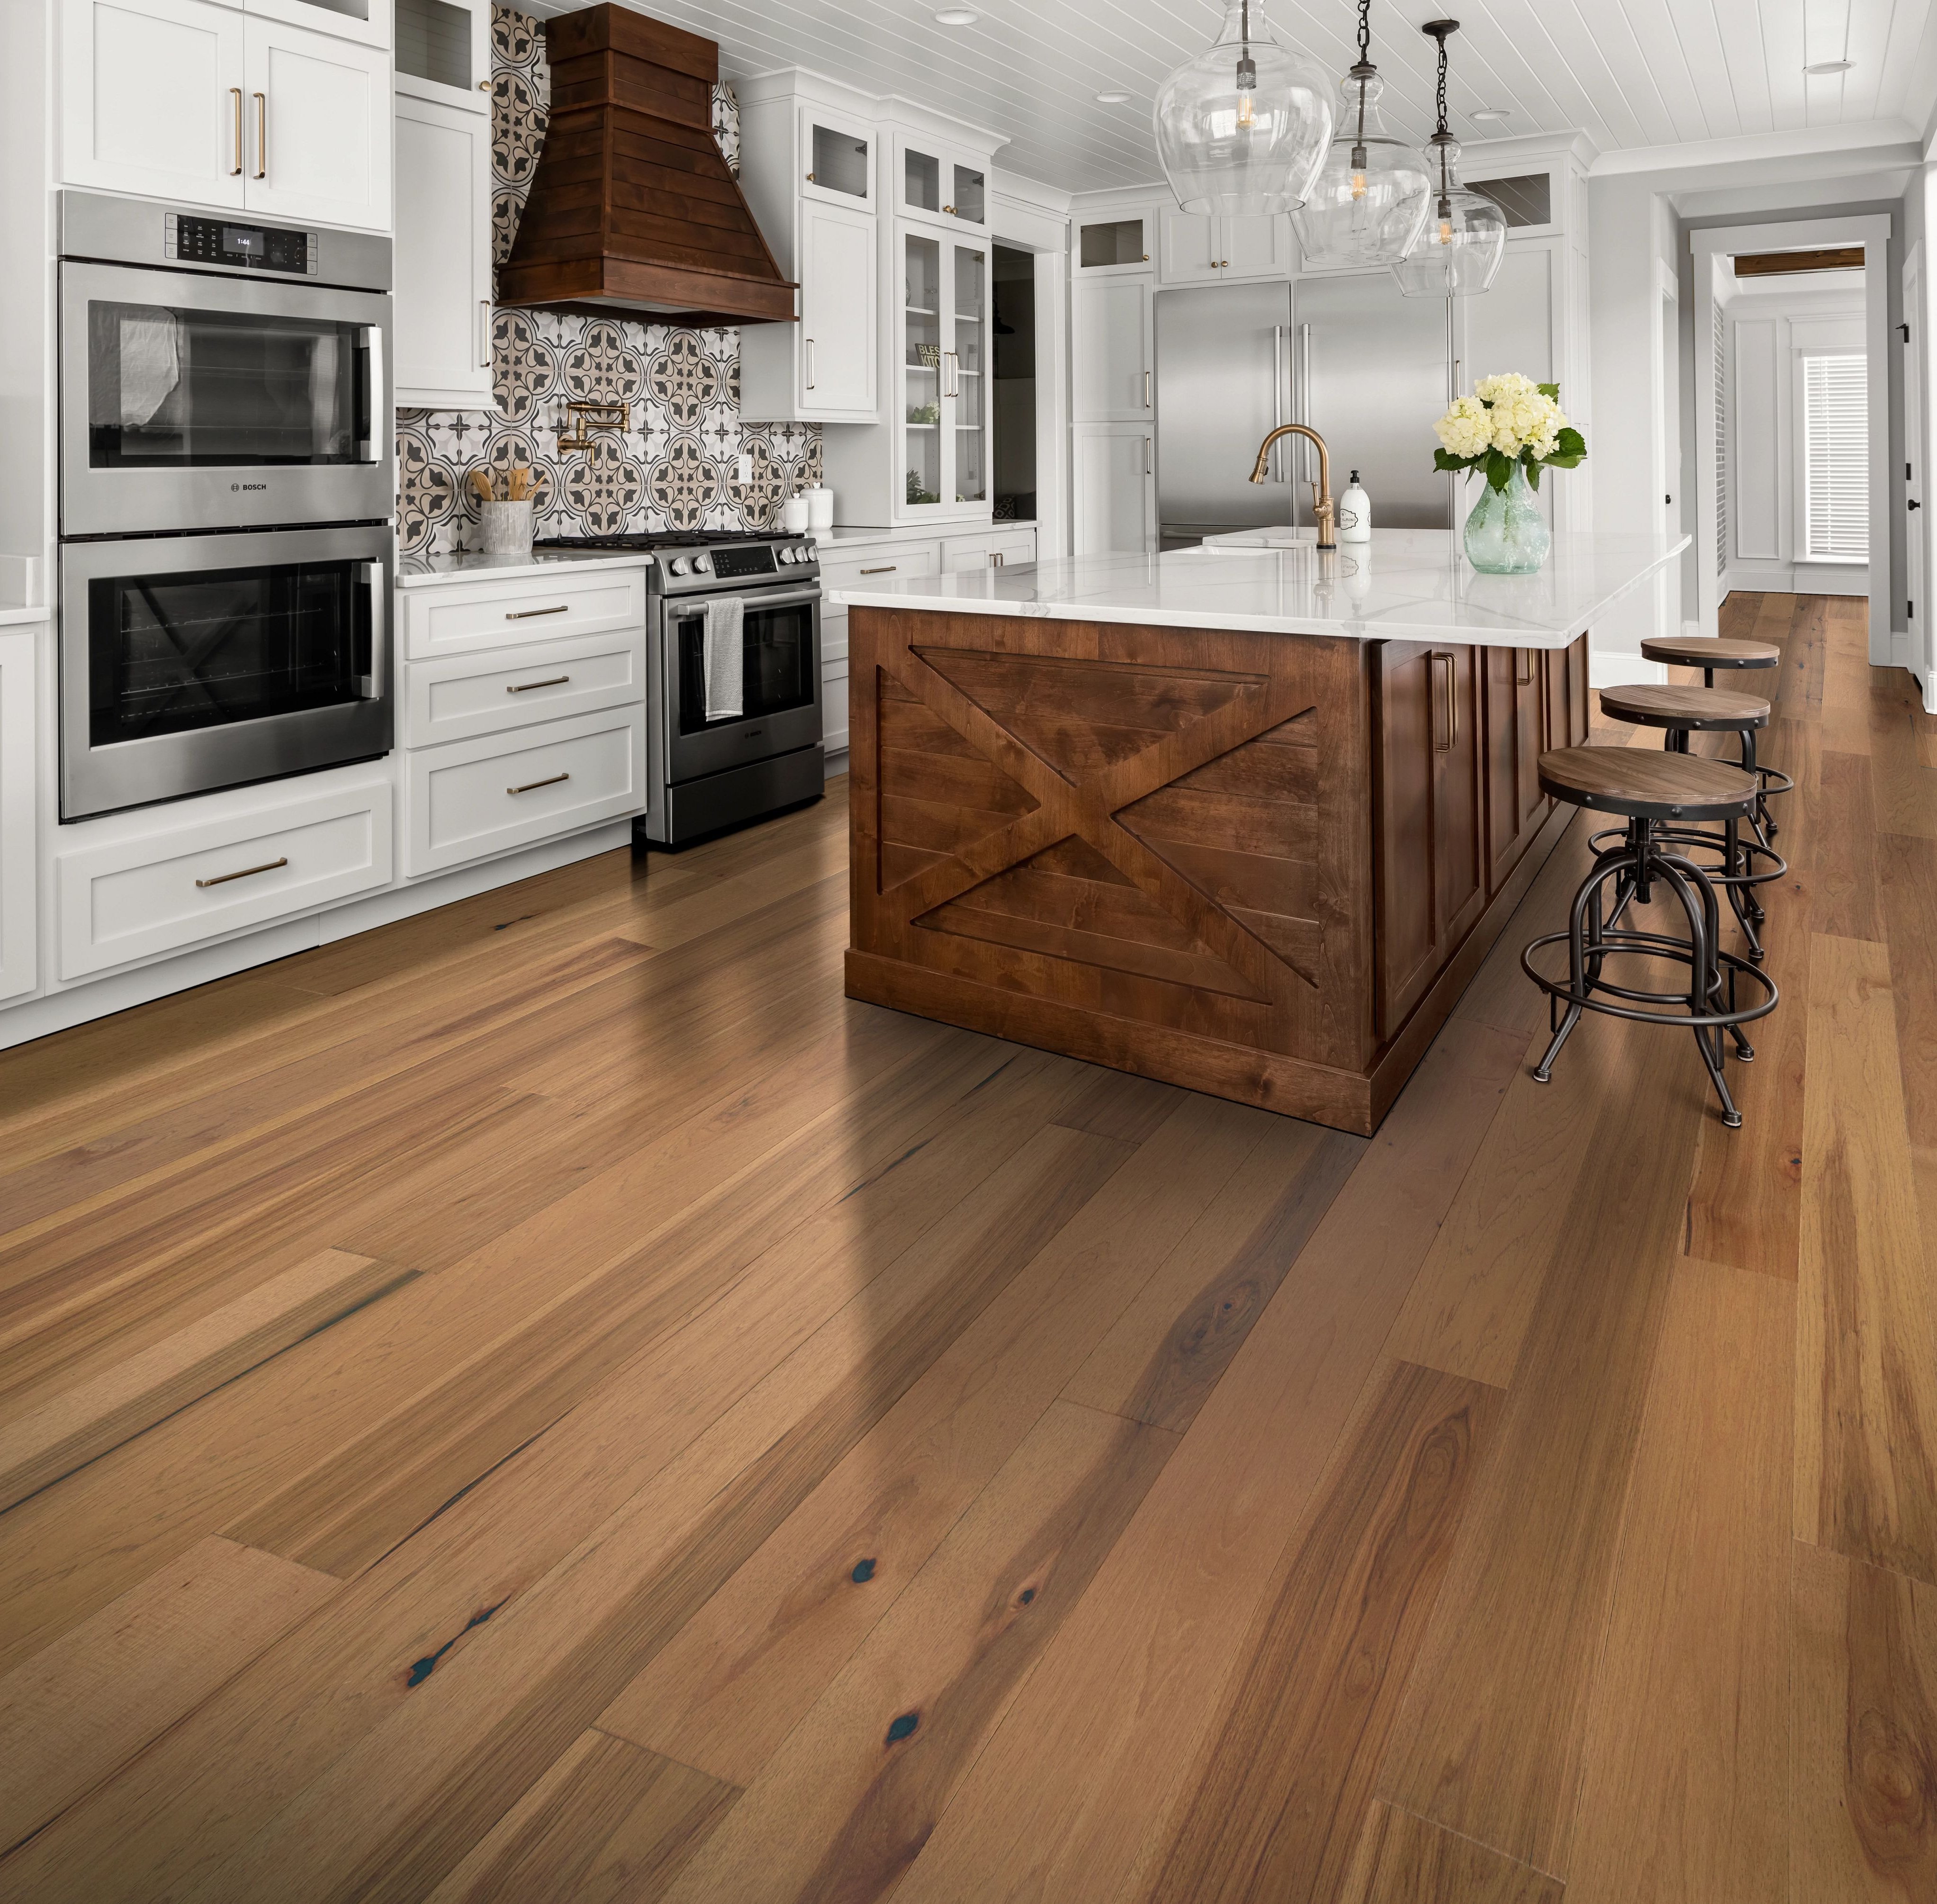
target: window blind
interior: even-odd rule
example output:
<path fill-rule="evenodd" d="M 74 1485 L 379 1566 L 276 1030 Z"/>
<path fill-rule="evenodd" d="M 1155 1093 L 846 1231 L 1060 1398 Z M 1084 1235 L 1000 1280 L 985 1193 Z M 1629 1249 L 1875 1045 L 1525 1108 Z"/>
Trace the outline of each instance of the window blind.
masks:
<path fill-rule="evenodd" d="M 1866 361 L 1860 353 L 1806 355 L 1802 360 L 1805 558 L 1811 560 L 1867 559 L 1869 553 L 1869 492 Z"/>

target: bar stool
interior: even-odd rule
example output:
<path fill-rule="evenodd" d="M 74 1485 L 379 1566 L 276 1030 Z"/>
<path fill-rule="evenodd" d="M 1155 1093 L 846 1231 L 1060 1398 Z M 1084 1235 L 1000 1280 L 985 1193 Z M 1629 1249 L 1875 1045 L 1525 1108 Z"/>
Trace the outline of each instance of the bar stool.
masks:
<path fill-rule="evenodd" d="M 1772 644 L 1752 640 L 1698 637 L 1657 637 L 1644 639 L 1641 644 L 1644 657 L 1662 664 L 1701 667 L 1705 687 L 1714 688 L 1717 672 L 1775 669 L 1781 663 L 1781 650 Z M 1756 814 L 1757 832 L 1766 841 L 1779 830 L 1766 805 L 1768 795 L 1793 790 L 1793 777 L 1770 766 L 1754 767 L 1762 784 Z"/>
<path fill-rule="evenodd" d="M 1752 1061 L 1755 1052 L 1741 1028 L 1775 1009 L 1778 994 L 1772 978 L 1748 960 L 1718 945 L 1719 908 L 1711 878 L 1664 835 L 1677 823 L 1739 821 L 1754 804 L 1757 783 L 1747 772 L 1729 764 L 1673 753 L 1613 747 L 1575 747 L 1544 753 L 1538 763 L 1541 790 L 1566 803 L 1623 818 L 1617 844 L 1600 850 L 1573 901 L 1569 930 L 1541 935 L 1523 950 L 1522 969 L 1550 997 L 1551 1044 L 1532 1075 L 1536 1082 L 1550 1082 L 1554 1060 L 1585 1011 L 1595 1011 L 1638 1022 L 1684 1025 L 1692 1030 L 1729 1129 L 1742 1123 L 1723 1075 L 1723 1060 L 1732 1047 L 1739 1062 Z M 1619 920 L 1630 902 L 1648 905 L 1657 881 L 1678 900 L 1687 920 L 1687 938 L 1620 926 Z M 1607 975 L 1609 963 L 1630 957 L 1660 959 L 1688 967 L 1686 993 L 1618 984 Z M 1548 978 L 1535 963 L 1535 954 L 1563 941 L 1569 947 L 1566 976 Z M 1755 988 L 1750 1003 L 1738 1002 L 1738 981 Z M 1612 910 L 1604 910 L 1603 896 L 1612 884 Z"/>
<path fill-rule="evenodd" d="M 1664 750 L 1687 756 L 1692 731 L 1735 732 L 1739 736 L 1742 771 L 1757 778 L 1757 807 L 1762 798 L 1756 736 L 1769 720 L 1769 703 L 1758 696 L 1729 690 L 1675 685 L 1632 684 L 1599 690 L 1602 712 L 1624 722 L 1665 729 Z M 1758 813 L 1753 809 L 1748 819 L 1754 837 L 1739 837 L 1738 817 L 1729 817 L 1715 832 L 1692 826 L 1668 829 L 1664 841 L 1684 848 L 1706 848 L 1719 855 L 1717 862 L 1702 869 L 1712 884 L 1724 889 L 1751 947 L 1750 957 L 1759 964 L 1764 956 L 1758 929 L 1766 917 L 1754 888 L 1783 877 L 1788 869 L 1757 825 Z M 1590 842 L 1597 851 L 1611 835 L 1601 833 Z"/>

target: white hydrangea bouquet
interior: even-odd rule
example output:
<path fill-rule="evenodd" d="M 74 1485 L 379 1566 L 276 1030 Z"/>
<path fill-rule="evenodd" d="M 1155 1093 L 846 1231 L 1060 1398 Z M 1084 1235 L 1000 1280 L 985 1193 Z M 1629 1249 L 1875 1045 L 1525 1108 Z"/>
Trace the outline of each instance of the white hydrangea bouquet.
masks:
<path fill-rule="evenodd" d="M 1560 407 L 1557 384 L 1538 384 L 1520 373 L 1503 373 L 1479 380 L 1472 395 L 1457 397 L 1434 426 L 1442 447 L 1435 453 L 1435 467 L 1442 471 L 1484 469 L 1491 490 L 1504 492 L 1516 466 L 1523 468 L 1530 486 L 1537 490 L 1542 466 L 1572 469 L 1587 456 L 1584 439 Z"/>

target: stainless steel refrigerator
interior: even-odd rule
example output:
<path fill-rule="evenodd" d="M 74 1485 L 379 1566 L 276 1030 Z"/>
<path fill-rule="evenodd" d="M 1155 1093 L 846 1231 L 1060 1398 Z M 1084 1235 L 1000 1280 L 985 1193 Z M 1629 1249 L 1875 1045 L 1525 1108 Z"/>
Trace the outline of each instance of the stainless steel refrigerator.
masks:
<path fill-rule="evenodd" d="M 1372 274 L 1163 291 L 1154 298 L 1158 514 L 1163 547 L 1185 547 L 1211 533 L 1312 522 L 1309 481 L 1316 474 L 1315 454 L 1299 439 L 1287 439 L 1275 452 L 1270 481 L 1255 486 L 1247 481 L 1261 440 L 1278 423 L 1307 422 L 1327 439 L 1335 493 L 1342 491 L 1355 468 L 1371 498 L 1375 526 L 1449 528 L 1455 478 L 1433 471 L 1433 424 L 1452 395 L 1455 370 L 1447 303 L 1403 297 L 1387 271 Z"/>

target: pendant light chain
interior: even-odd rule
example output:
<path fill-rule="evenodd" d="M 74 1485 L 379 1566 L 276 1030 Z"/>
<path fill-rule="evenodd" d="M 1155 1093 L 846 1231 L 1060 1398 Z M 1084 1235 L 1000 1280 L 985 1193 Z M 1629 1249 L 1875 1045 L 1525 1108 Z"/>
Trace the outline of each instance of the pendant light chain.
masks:
<path fill-rule="evenodd" d="M 1438 38 L 1437 96 L 1438 132 L 1444 136 L 1447 132 L 1447 56 L 1445 38 L 1442 34 Z"/>

